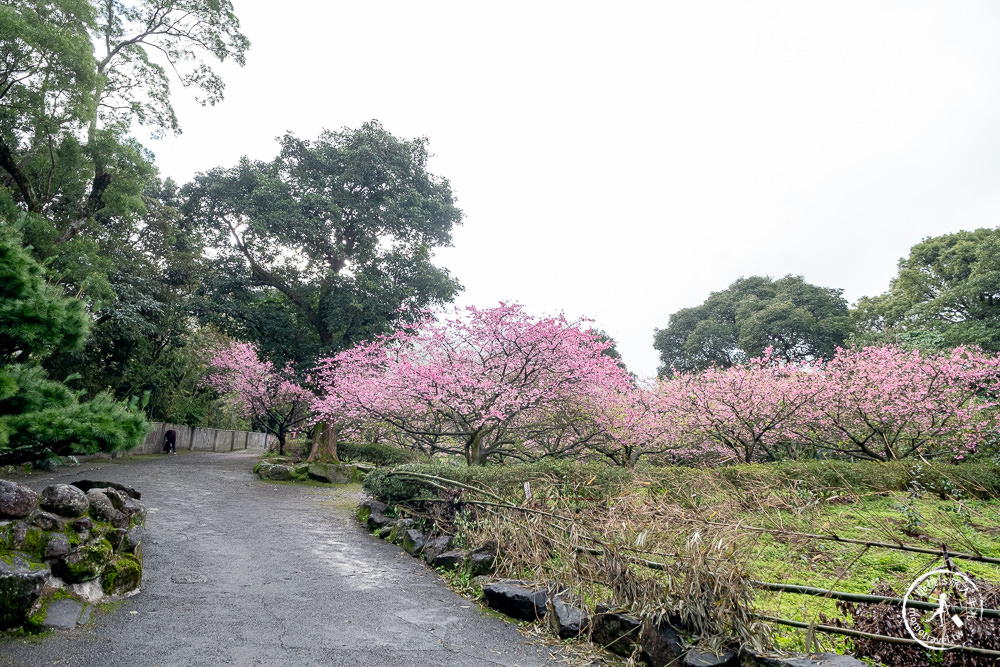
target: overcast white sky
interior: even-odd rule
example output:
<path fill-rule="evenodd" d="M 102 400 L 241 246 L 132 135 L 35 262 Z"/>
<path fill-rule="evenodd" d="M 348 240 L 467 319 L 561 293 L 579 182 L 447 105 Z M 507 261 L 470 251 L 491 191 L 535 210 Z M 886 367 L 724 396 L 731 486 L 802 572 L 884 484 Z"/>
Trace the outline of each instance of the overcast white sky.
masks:
<path fill-rule="evenodd" d="M 429 137 L 433 173 L 449 178 L 466 216 L 452 247 L 436 255 L 466 286 L 459 303 L 486 306 L 501 300 L 524 302 L 534 313 L 590 317 L 615 338 L 629 368 L 643 377 L 656 373 L 653 333 L 677 309 L 697 305 L 741 276 L 800 274 L 810 283 L 843 289 L 848 301 L 886 291 L 900 257 L 924 237 L 1000 224 L 1000 4 L 989 2 L 768 1 L 468 2 L 391 1 L 343 2 L 233 0 L 251 47 L 245 68 L 220 67 L 227 84 L 226 101 L 213 108 L 199 108 L 182 89 L 174 91 L 183 135 L 149 143 L 163 175 L 185 183 L 198 171 L 235 164 L 241 155 L 268 160 L 278 152 L 274 138 L 288 130 L 303 138 L 378 118 L 396 137 Z"/>

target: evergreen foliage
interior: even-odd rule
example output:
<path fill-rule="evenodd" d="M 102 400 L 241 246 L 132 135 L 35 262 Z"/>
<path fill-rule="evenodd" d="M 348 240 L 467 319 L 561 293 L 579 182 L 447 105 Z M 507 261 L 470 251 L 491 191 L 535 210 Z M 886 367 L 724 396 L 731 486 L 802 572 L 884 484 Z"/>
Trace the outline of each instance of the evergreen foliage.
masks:
<path fill-rule="evenodd" d="M 820 287 L 805 282 L 801 276 L 788 275 L 777 280 L 760 276 L 741 278 L 722 291 L 712 293 L 702 305 L 683 309 L 671 315 L 666 328 L 655 330 L 654 346 L 660 354 L 659 376 L 663 377 L 675 371 L 698 371 L 711 367 L 728 368 L 763 355 L 769 347 L 774 358 L 789 362 L 800 362 L 819 357 L 830 357 L 838 346 L 843 345 L 852 328 L 847 301 L 841 295 L 843 290 Z"/>
<path fill-rule="evenodd" d="M 69 350 L 80 349 L 87 335 L 89 325 L 83 302 L 75 299 L 62 298 L 60 289 L 47 283 L 42 268 L 20 244 L 18 234 L 9 223 L 0 223 L 0 365 L 27 361 L 32 355 L 41 356 L 57 348 Z"/>
<path fill-rule="evenodd" d="M 81 402 L 81 393 L 49 378 L 38 363 L 47 355 L 59 350 L 79 348 L 88 334 L 88 321 L 81 301 L 63 296 L 45 281 L 43 269 L 21 245 L 12 225 L 3 222 L 0 226 L 0 400 L 0 464 L 9 464 L 71 454 L 124 451 L 140 444 L 146 433 L 146 420 L 138 401 L 119 402 L 110 393 L 102 393 Z"/>
<path fill-rule="evenodd" d="M 961 345 L 975 345 L 989 351 L 1000 351 L 1000 229 L 987 228 L 927 238 L 911 248 L 909 256 L 899 260 L 899 271 L 885 294 L 860 299 L 853 314 L 857 324 L 859 342 L 894 342 L 923 349 L 947 349 Z"/>

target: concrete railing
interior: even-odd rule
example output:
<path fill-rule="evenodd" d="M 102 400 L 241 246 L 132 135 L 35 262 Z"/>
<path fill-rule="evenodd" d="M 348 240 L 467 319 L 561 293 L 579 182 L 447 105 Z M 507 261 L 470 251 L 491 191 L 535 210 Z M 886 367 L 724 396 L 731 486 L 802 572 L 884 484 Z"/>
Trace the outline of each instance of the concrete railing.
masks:
<path fill-rule="evenodd" d="M 164 434 L 171 429 L 176 432 L 176 450 L 227 452 L 247 450 L 263 452 L 269 444 L 276 441 L 275 436 L 263 433 L 194 427 L 157 422 L 151 422 L 152 427 L 142 445 L 130 451 L 129 454 L 143 454 L 158 453 L 163 451 Z"/>

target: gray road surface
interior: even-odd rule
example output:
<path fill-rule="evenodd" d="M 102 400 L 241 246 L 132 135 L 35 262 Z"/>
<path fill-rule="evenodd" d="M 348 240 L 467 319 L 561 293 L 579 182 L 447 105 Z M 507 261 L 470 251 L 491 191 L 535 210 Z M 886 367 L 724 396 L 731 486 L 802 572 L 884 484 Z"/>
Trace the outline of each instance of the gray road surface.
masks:
<path fill-rule="evenodd" d="M 557 648 L 530 644 L 507 622 L 483 615 L 475 604 L 452 593 L 434 573 L 396 547 L 368 535 L 350 515 L 355 500 L 337 489 L 263 482 L 250 473 L 254 460 L 249 454 L 181 453 L 174 456 L 151 456 L 115 461 L 97 461 L 17 480 L 38 489 L 55 482 L 66 483 L 85 478 L 119 482 L 138 488 L 148 509 L 142 592 L 107 611 L 96 611 L 86 627 L 58 633 L 36 643 L 18 639 L 0 644 L 0 665 L 124 666 L 207 665 L 341 665 L 362 666 L 541 665 L 561 662 Z"/>

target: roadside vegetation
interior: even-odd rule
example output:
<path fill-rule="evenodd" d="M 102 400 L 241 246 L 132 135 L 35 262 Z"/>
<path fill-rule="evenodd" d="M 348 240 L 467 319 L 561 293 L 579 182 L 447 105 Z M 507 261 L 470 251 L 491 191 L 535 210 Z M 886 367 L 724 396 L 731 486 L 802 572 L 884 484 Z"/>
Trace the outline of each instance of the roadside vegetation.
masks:
<path fill-rule="evenodd" d="M 369 493 L 471 546 L 491 539 L 501 545 L 500 576 L 565 584 L 592 608 L 599 602 L 649 619 L 665 614 L 682 617 L 696 629 L 693 639 L 708 648 L 719 649 L 735 640 L 760 647 L 802 651 L 822 649 L 873 655 L 887 648 L 883 641 L 860 647 L 855 639 L 777 624 L 772 619 L 890 634 L 899 609 L 886 618 L 869 619 L 876 605 L 846 603 L 821 594 L 802 594 L 794 587 L 901 598 L 912 581 L 928 570 L 951 565 L 972 576 L 987 596 L 996 590 L 1000 543 L 1000 466 L 988 462 L 958 465 L 914 461 L 889 463 L 816 461 L 731 466 L 719 469 L 644 466 L 628 471 L 591 464 L 551 463 L 473 468 L 444 465 L 409 465 L 372 472 L 363 484 Z M 912 661 L 895 664 L 922 664 L 928 655 L 917 647 L 889 647 Z M 991 639 L 980 647 L 1000 649 Z"/>

